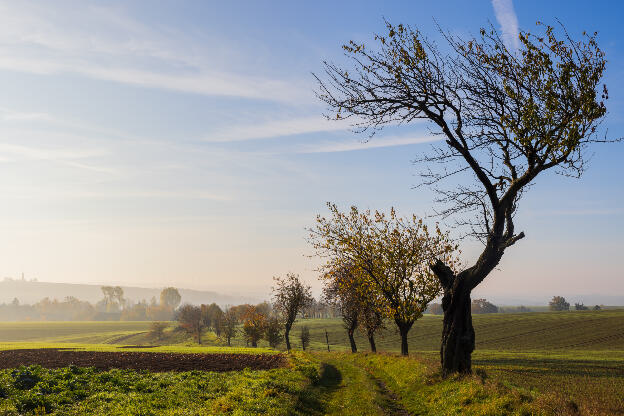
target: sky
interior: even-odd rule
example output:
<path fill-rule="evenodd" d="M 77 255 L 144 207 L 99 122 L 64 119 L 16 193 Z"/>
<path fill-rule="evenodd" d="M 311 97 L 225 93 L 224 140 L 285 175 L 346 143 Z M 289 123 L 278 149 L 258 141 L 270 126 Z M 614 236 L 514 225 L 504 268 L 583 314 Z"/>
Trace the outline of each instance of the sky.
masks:
<path fill-rule="evenodd" d="M 35 278 L 42 281 L 132 285 L 150 287 L 172 286 L 268 296 L 273 276 L 295 271 L 319 293 L 318 263 L 305 237 L 317 214 L 327 214 L 326 202 L 384 210 L 394 206 L 402 215 L 433 213 L 433 193 L 416 186 L 418 169 L 413 162 L 433 141 L 424 122 L 390 129 L 367 141 L 343 123 L 324 120 L 325 107 L 316 97 L 313 73 L 321 73 L 323 60 L 346 63 L 340 46 L 350 40 L 372 43 L 373 35 L 384 30 L 384 20 L 412 25 L 437 40 L 436 24 L 459 36 L 477 35 L 480 27 L 492 24 L 512 47 L 517 46 L 518 29 L 531 30 L 537 20 L 554 24 L 558 18 L 572 35 L 597 31 L 608 62 L 605 82 L 609 88 L 608 115 L 604 125 L 610 137 L 624 137 L 624 29 L 620 22 L 624 7 L 616 2 L 501 0 L 427 2 L 416 0 L 386 2 L 372 1 L 77 1 L 0 1 L 0 276 Z M 518 296 L 540 299 L 561 294 L 624 295 L 624 185 L 624 144 L 595 146 L 587 173 L 579 181 L 547 173 L 525 194 L 515 224 L 528 236 L 507 251 L 499 266 L 474 293 L 494 300 Z M 463 241 L 464 261 L 474 261 L 479 252 L 479 243 Z"/>

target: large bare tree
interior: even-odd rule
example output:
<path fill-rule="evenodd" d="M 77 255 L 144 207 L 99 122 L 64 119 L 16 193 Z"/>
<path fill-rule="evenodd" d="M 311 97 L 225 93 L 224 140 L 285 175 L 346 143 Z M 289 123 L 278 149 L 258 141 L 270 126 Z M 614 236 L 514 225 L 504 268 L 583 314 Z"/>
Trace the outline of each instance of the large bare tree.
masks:
<path fill-rule="evenodd" d="M 473 264 L 455 273 L 440 259 L 431 265 L 443 289 L 444 320 L 441 351 L 442 373 L 470 373 L 475 340 L 470 309 L 470 293 L 496 266 L 507 249 L 526 235 L 516 230 L 514 219 L 519 200 L 530 184 L 542 173 L 550 170 L 576 177 L 581 175 L 585 167 L 587 147 L 593 143 L 608 141 L 598 135 L 601 121 L 606 113 L 607 89 L 601 82 L 606 61 L 594 34 L 583 33 L 581 41 L 573 40 L 562 26 L 560 30 L 538 23 L 536 35 L 521 31 L 519 36 L 521 48 L 511 51 L 493 29 L 481 29 L 479 38 L 463 39 L 441 32 L 446 42 L 445 53 L 414 28 L 387 23 L 387 34 L 375 36 L 376 45 L 373 49 L 352 41 L 343 47 L 350 63 L 344 67 L 325 62 L 325 76 L 316 76 L 319 83 L 318 97 L 329 106 L 329 119 L 351 119 L 357 132 L 373 134 L 386 126 L 409 123 L 422 119 L 429 120 L 433 135 L 440 135 L 441 143 L 419 159 L 423 168 L 423 183 L 432 186 L 439 192 L 442 208 L 438 213 L 444 217 L 453 217 L 465 232 L 478 238 L 484 245 L 482 253 Z"/>

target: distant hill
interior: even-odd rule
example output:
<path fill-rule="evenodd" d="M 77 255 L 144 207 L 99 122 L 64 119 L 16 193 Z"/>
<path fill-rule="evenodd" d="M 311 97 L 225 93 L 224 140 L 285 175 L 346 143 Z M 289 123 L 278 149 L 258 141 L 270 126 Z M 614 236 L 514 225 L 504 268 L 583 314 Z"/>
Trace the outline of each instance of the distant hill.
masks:
<path fill-rule="evenodd" d="M 102 299 L 101 285 L 89 284 L 77 284 L 44 282 L 21 280 L 6 279 L 0 282 L 0 303 L 7 303 L 16 298 L 23 304 L 30 304 L 35 303 L 46 297 L 61 300 L 68 296 L 72 296 L 76 298 L 94 303 Z M 178 288 L 183 302 L 195 304 L 217 303 L 222 306 L 227 305 L 234 305 L 244 303 L 258 303 L 263 300 L 246 296 L 224 295 L 216 292 Z M 147 288 L 128 286 L 122 286 L 125 298 L 135 302 L 144 299 L 149 302 L 152 297 L 158 299 L 162 288 Z"/>

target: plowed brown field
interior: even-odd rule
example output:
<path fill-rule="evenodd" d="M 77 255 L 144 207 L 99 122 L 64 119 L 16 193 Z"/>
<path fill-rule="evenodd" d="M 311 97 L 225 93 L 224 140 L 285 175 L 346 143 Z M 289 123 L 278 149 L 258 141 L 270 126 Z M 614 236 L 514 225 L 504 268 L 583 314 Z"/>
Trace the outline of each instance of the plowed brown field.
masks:
<path fill-rule="evenodd" d="M 48 368 L 58 368 L 73 365 L 81 367 L 93 367 L 103 370 L 107 370 L 112 368 L 146 370 L 157 372 L 170 371 L 189 371 L 193 370 L 212 371 L 234 371 L 246 369 L 258 370 L 278 368 L 286 365 L 286 358 L 281 354 L 216 354 L 182 353 L 140 352 L 133 351 L 115 352 L 85 351 L 68 350 L 53 348 L 45 348 L 41 349 L 28 349 L 0 351 L 0 369 L 13 368 L 22 365 L 38 365 Z"/>

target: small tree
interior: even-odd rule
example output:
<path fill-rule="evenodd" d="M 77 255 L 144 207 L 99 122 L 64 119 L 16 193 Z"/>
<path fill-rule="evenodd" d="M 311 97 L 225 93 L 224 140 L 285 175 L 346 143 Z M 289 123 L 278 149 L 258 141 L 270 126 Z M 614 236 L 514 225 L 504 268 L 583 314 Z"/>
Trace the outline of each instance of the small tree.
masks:
<path fill-rule="evenodd" d="M 408 356 L 408 347 L 407 336 L 414 322 L 421 317 L 428 304 L 439 295 L 441 288 L 439 281 L 429 265 L 438 259 L 454 267 L 456 262 L 455 253 L 457 248 L 437 226 L 432 235 L 422 220 L 415 217 L 399 218 L 393 208 L 388 215 L 377 211 L 373 214 L 369 211 L 360 212 L 354 205 L 348 213 L 341 213 L 334 204 L 328 204 L 332 217 L 327 219 L 318 215 L 316 227 L 310 230 L 310 239 L 318 254 L 329 259 L 325 267 L 331 269 L 337 264 L 352 264 L 361 283 L 358 287 L 368 295 L 383 299 L 383 312 L 393 319 L 398 328 L 401 338 L 401 353 Z"/>
<path fill-rule="evenodd" d="M 178 307 L 181 301 L 181 296 L 177 288 L 171 287 L 167 287 L 161 291 L 160 296 L 160 304 L 169 307 L 173 310 Z"/>
<path fill-rule="evenodd" d="M 473 299 L 471 307 L 471 312 L 475 314 L 498 313 L 498 307 L 495 305 L 489 302 L 485 299 Z"/>
<path fill-rule="evenodd" d="M 582 303 L 575 303 L 575 310 L 589 310 L 589 308 Z"/>
<path fill-rule="evenodd" d="M 126 299 L 124 297 L 124 293 L 123 288 L 119 286 L 115 286 L 113 289 L 113 296 L 119 306 L 120 310 L 121 309 L 125 308 L 126 303 Z"/>
<path fill-rule="evenodd" d="M 265 301 L 260 303 L 259 303 L 255 306 L 258 312 L 262 314 L 267 317 L 271 315 L 273 312 L 273 308 L 269 302 Z"/>
<path fill-rule="evenodd" d="M 105 311 L 108 313 L 117 313 L 124 307 L 125 303 L 124 294 L 123 289 L 119 286 L 102 286 L 101 289 L 103 293 L 104 297 Z"/>
<path fill-rule="evenodd" d="M 271 316 L 266 320 L 265 331 L 264 336 L 271 348 L 277 348 L 282 341 L 282 324 L 277 316 Z"/>
<path fill-rule="evenodd" d="M 366 334 L 371 350 L 371 352 L 376 353 L 375 333 L 384 328 L 384 316 L 378 308 L 372 307 L 362 307 L 360 315 L 360 329 Z"/>
<path fill-rule="evenodd" d="M 257 342 L 261 339 L 265 332 L 266 322 L 266 317 L 261 313 L 258 310 L 255 306 L 250 306 L 244 314 L 242 319 L 243 321 L 243 331 L 246 339 L 253 347 L 257 347 Z"/>
<path fill-rule="evenodd" d="M 310 343 L 310 332 L 308 326 L 302 326 L 301 329 L 300 336 L 300 340 L 302 347 L 302 348 L 304 352 L 309 345 Z"/>
<path fill-rule="evenodd" d="M 565 311 L 569 310 L 570 306 L 570 305 L 566 300 L 564 297 L 558 296 L 554 296 L 550 302 L 549 303 L 549 309 L 552 311 Z"/>
<path fill-rule="evenodd" d="M 598 311 L 602 309 L 601 306 L 597 305 L 596 304 L 593 308 L 594 311 Z"/>
<path fill-rule="evenodd" d="M 223 312 L 219 306 L 215 303 L 208 305 L 201 305 L 202 310 L 202 314 L 204 321 L 205 325 L 213 330 L 217 336 L 220 336 L 222 328 L 223 322 Z"/>
<path fill-rule="evenodd" d="M 334 306 L 339 312 L 342 318 L 344 326 L 347 331 L 348 336 L 352 353 L 357 352 L 357 347 L 354 336 L 356 330 L 359 324 L 360 315 L 362 307 L 362 292 L 358 290 L 357 284 L 357 280 L 355 276 L 356 270 L 353 266 L 347 265 L 334 265 L 334 267 L 326 272 L 322 277 L 325 281 L 325 285 L 323 289 L 323 296 L 326 302 Z"/>
<path fill-rule="evenodd" d="M 237 327 L 239 323 L 239 319 L 238 314 L 236 310 L 232 308 L 228 308 L 225 312 L 223 318 L 223 334 L 227 341 L 228 346 L 231 346 L 231 339 L 235 337 L 237 332 Z"/>
<path fill-rule="evenodd" d="M 291 347 L 289 337 L 292 326 L 296 319 L 298 314 L 302 312 L 313 300 L 310 287 L 303 284 L 300 280 L 298 275 L 289 272 L 285 277 L 274 277 L 275 285 L 272 289 L 273 293 L 274 308 L 279 312 L 283 320 L 285 329 L 284 334 L 287 350 L 290 351 Z"/>
<path fill-rule="evenodd" d="M 170 306 L 164 305 L 153 304 L 146 307 L 146 313 L 147 319 L 154 321 L 165 321 L 172 320 L 174 316 L 174 310 Z"/>
<path fill-rule="evenodd" d="M 149 335 L 158 340 L 162 340 L 164 336 L 164 332 L 165 330 L 168 326 L 168 324 L 164 322 L 153 322 L 150 326 L 150 330 Z"/>
<path fill-rule="evenodd" d="M 439 303 L 431 303 L 426 310 L 426 312 L 431 314 L 438 315 L 442 315 L 443 313 L 443 309 L 441 304 Z"/>
<path fill-rule="evenodd" d="M 202 332 L 205 327 L 205 323 L 203 319 L 201 307 L 195 305 L 185 304 L 178 309 L 178 318 L 179 326 L 186 330 L 188 333 L 193 335 L 198 342 L 198 344 L 201 344 L 201 336 Z"/>

